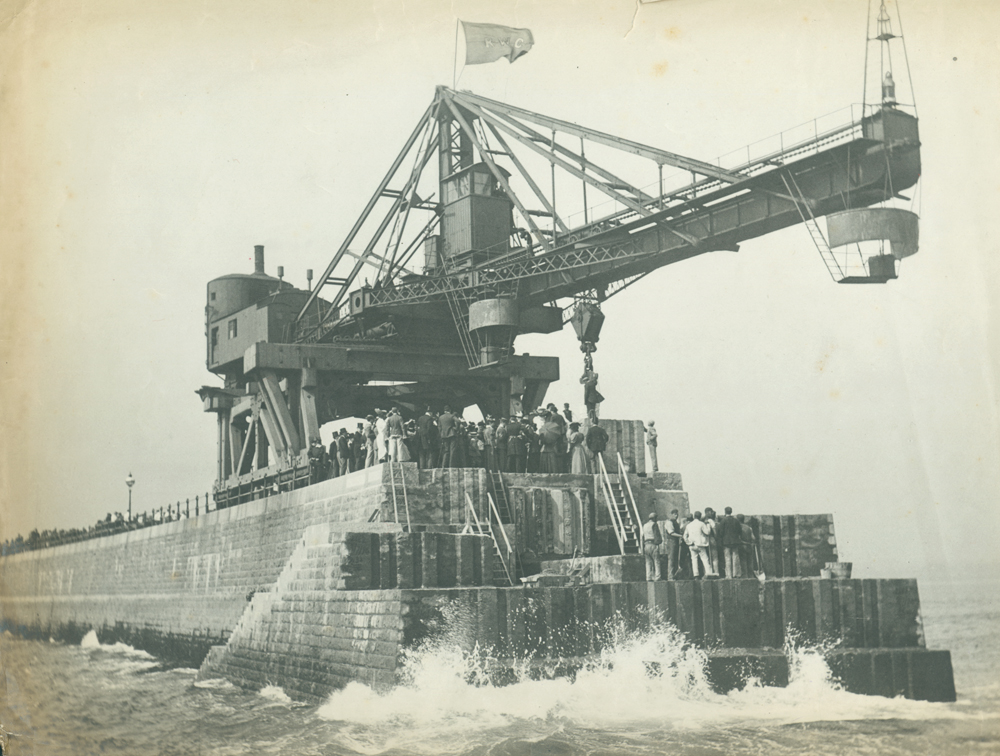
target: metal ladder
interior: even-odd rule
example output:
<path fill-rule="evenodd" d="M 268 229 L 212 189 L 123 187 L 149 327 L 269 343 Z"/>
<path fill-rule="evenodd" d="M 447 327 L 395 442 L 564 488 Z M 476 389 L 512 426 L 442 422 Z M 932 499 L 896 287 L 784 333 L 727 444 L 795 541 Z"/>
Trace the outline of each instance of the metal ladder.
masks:
<path fill-rule="evenodd" d="M 387 463 L 389 467 L 391 489 L 395 519 L 399 524 L 399 518 L 396 475 L 396 466 L 390 458 Z M 400 467 L 399 475 L 406 518 L 406 523 L 405 532 L 412 532 L 412 528 L 406 488 L 404 471 Z"/>
<path fill-rule="evenodd" d="M 501 527 L 507 524 L 511 526 L 513 542 L 517 544 L 517 525 L 501 472 L 496 470 L 488 470 L 489 492 L 496 507 L 498 519 Z M 516 547 L 511 553 L 509 568 L 513 577 L 519 574 Z"/>
<path fill-rule="evenodd" d="M 780 175 L 788 193 L 794 202 L 800 216 L 833 280 L 838 283 L 845 275 L 813 213 L 808 200 L 802 192 L 793 174 L 789 171 L 786 178 L 785 171 Z"/>
<path fill-rule="evenodd" d="M 598 456 L 605 498 L 611 515 L 613 524 L 622 554 L 638 554 L 640 550 L 641 526 L 638 522 L 638 515 L 633 516 L 626 494 L 622 487 L 620 474 L 617 480 L 613 480 L 607 471 L 602 452 Z"/>
<path fill-rule="evenodd" d="M 487 517 L 485 522 L 480 519 L 467 491 L 466 493 L 467 510 L 472 514 L 472 519 L 468 521 L 462 533 L 472 533 L 479 535 L 489 536 L 492 543 L 494 556 L 492 581 L 493 585 L 516 585 L 515 579 L 511 569 L 512 558 L 505 559 L 503 551 L 497 538 L 492 523 L 492 517 Z M 501 524 L 500 528 L 507 548 L 508 558 L 514 555 Z M 491 496 L 490 505 L 495 507 Z"/>
<path fill-rule="evenodd" d="M 463 314 L 463 309 L 454 291 L 447 291 L 446 297 L 459 337 L 465 355 L 470 368 L 474 368 L 480 366 L 480 354 L 469 329 L 467 311 Z"/>

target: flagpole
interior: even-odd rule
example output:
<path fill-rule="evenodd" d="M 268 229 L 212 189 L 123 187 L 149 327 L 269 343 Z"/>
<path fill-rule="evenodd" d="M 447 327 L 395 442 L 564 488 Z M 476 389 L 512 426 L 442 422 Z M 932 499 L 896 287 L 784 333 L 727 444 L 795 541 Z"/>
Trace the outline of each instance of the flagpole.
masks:
<path fill-rule="evenodd" d="M 456 22 L 455 45 L 453 57 L 453 85 L 452 89 L 454 90 L 456 86 L 457 74 L 457 48 L 460 20 L 456 17 Z"/>

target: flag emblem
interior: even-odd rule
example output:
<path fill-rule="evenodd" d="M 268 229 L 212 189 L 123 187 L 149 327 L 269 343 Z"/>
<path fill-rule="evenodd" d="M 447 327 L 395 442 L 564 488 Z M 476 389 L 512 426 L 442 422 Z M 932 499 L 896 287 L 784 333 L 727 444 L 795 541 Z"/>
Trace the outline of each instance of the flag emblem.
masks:
<path fill-rule="evenodd" d="M 508 27 L 501 25 L 472 23 L 461 21 L 466 41 L 466 65 L 489 63 L 505 57 L 512 63 L 530 50 L 533 44 L 533 36 L 529 29 Z"/>

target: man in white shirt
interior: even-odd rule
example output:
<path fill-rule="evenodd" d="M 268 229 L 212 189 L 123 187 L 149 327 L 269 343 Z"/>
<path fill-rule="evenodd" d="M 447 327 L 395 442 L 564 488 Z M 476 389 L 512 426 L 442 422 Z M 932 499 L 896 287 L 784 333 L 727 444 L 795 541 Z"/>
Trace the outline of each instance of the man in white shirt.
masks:
<path fill-rule="evenodd" d="M 378 449 L 378 462 L 384 462 L 388 457 L 388 449 L 389 441 L 387 415 L 385 411 L 380 408 L 375 410 L 377 416 L 376 425 Z"/>
<path fill-rule="evenodd" d="M 709 560 L 708 551 L 711 528 L 702 519 L 701 511 L 695 511 L 693 520 L 685 527 L 684 539 L 690 550 L 693 576 L 697 579 L 699 575 L 699 559 L 704 569 L 705 577 L 718 577 L 713 569 Z"/>
<path fill-rule="evenodd" d="M 643 545 L 643 552 L 645 557 L 646 575 L 646 581 L 652 580 L 659 581 L 661 577 L 659 554 L 662 537 L 657 521 L 657 514 L 652 511 L 642 529 Z"/>

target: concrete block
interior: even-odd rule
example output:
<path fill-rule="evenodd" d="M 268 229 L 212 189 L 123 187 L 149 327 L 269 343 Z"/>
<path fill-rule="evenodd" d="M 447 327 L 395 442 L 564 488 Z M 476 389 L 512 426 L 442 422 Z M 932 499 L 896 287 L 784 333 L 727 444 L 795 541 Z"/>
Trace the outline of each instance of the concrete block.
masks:
<path fill-rule="evenodd" d="M 956 694 L 950 652 L 945 650 L 933 650 L 915 649 L 908 652 L 908 657 L 910 668 L 911 694 L 914 699 L 941 702 L 952 702 L 956 700 Z"/>
<path fill-rule="evenodd" d="M 783 577 L 781 551 L 781 525 L 779 517 L 767 516 L 759 516 L 751 519 L 756 519 L 759 524 L 759 544 L 761 552 L 761 561 L 765 574 L 770 578 L 778 578 Z"/>
<path fill-rule="evenodd" d="M 861 584 L 861 580 L 833 580 L 834 600 L 838 607 L 839 619 L 839 630 L 838 634 L 842 644 L 846 647 L 864 647 L 864 628 Z"/>
<path fill-rule="evenodd" d="M 695 592 L 696 581 L 674 581 L 667 583 L 674 597 L 670 600 L 671 614 L 670 619 L 678 629 L 693 639 L 700 637 L 701 633 L 701 626 L 697 616 Z M 697 598 L 700 604 L 700 592 Z"/>
<path fill-rule="evenodd" d="M 430 532 L 419 533 L 421 548 L 421 579 L 420 586 L 426 588 L 439 586 L 438 559 L 438 533 Z"/>
<path fill-rule="evenodd" d="M 397 542 L 395 533 L 382 533 L 377 535 L 379 548 L 379 580 L 378 587 L 385 589 L 390 589 L 397 587 L 398 573 L 396 554 Z"/>
<path fill-rule="evenodd" d="M 763 589 L 756 579 L 727 579 L 716 582 L 720 605 L 720 627 L 719 634 L 724 645 L 728 647 L 751 648 L 762 646 L 762 599 Z"/>
<path fill-rule="evenodd" d="M 873 579 L 865 579 L 860 581 L 861 587 L 861 608 L 862 614 L 861 618 L 863 631 L 863 643 L 858 644 L 870 648 L 877 647 L 880 641 L 879 634 L 878 581 Z"/>
<path fill-rule="evenodd" d="M 457 537 L 450 534 L 441 533 L 436 535 L 438 553 L 437 564 L 438 586 L 443 587 L 454 587 L 458 582 Z"/>
<path fill-rule="evenodd" d="M 836 543 L 833 533 L 833 516 L 828 513 L 818 515 L 796 515 L 792 518 L 794 523 L 794 539 L 790 545 L 794 550 L 795 577 L 817 577 L 828 562 L 837 561 Z"/>
<path fill-rule="evenodd" d="M 697 587 L 695 593 L 701 627 L 701 637 L 706 644 L 721 641 L 719 590 L 719 580 L 703 580 L 696 581 Z"/>
<path fill-rule="evenodd" d="M 455 585 L 462 587 L 482 584 L 481 575 L 477 582 L 475 573 L 477 552 L 480 548 L 478 542 L 483 540 L 481 536 L 467 535 L 456 535 L 455 540 L 456 578 Z"/>
<path fill-rule="evenodd" d="M 761 586 L 762 613 L 761 622 L 761 646 L 765 648 L 782 648 L 784 640 L 784 618 L 782 610 L 782 604 L 781 583 L 777 581 L 766 581 Z"/>
<path fill-rule="evenodd" d="M 758 650 L 753 651 L 724 649 L 711 652 L 708 657 L 706 668 L 706 675 L 711 686 L 716 692 L 725 693 L 731 690 L 744 688 L 750 677 L 759 680 L 763 685 L 783 687 L 788 684 L 789 674 L 787 658 L 782 652 Z"/>
<path fill-rule="evenodd" d="M 918 590 L 915 580 L 884 580 L 878 582 L 879 632 L 879 645 L 885 647 L 910 647 L 923 645 L 923 631 L 920 623 Z"/>
<path fill-rule="evenodd" d="M 403 590 L 417 587 L 421 584 L 422 574 L 422 565 L 421 542 L 419 533 L 397 533 L 395 537 L 396 543 L 396 566 L 397 570 L 396 585 Z"/>
<path fill-rule="evenodd" d="M 812 590 L 815 633 L 814 638 L 818 640 L 832 640 L 838 637 L 840 628 L 839 617 L 839 604 L 835 601 L 834 590 L 834 580 L 810 580 Z"/>

